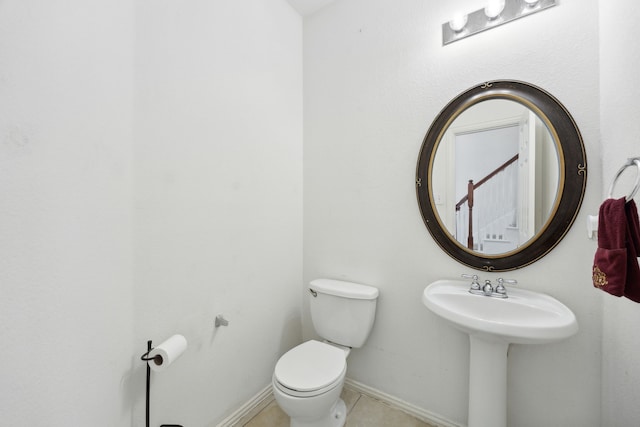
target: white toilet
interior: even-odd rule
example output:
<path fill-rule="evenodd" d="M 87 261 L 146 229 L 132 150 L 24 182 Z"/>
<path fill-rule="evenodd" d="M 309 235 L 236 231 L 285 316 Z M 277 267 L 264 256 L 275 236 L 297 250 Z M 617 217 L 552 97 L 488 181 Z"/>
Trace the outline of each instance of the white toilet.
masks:
<path fill-rule="evenodd" d="M 378 289 L 370 286 L 331 279 L 316 279 L 309 284 L 310 309 L 312 321 L 316 331 L 326 342 L 311 340 L 301 344 L 285 353 L 276 364 L 272 381 L 272 387 L 275 398 L 282 410 L 290 416 L 290 427 L 343 427 L 346 417 L 346 407 L 340 396 L 343 386 L 347 367 L 346 359 L 351 349 L 361 347 L 365 342 L 373 326 L 378 295 Z"/>

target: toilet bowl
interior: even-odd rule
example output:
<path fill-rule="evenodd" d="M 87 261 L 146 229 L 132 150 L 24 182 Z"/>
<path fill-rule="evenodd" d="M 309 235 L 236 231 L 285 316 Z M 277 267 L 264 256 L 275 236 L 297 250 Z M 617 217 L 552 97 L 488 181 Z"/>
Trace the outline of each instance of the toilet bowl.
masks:
<path fill-rule="evenodd" d="M 318 279 L 311 282 L 309 287 L 310 297 L 311 318 L 315 329 L 326 341 L 309 340 L 286 352 L 277 362 L 272 379 L 272 390 L 277 403 L 290 418 L 290 427 L 343 427 L 346 419 L 346 404 L 339 398 L 344 384 L 347 367 L 346 360 L 352 347 L 359 347 L 364 344 L 372 328 L 378 292 L 376 288 L 364 285 L 328 279 Z"/>
<path fill-rule="evenodd" d="M 310 340 L 294 348 L 281 357 L 276 366 L 272 382 L 275 399 L 284 412 L 291 416 L 291 427 L 343 427 L 346 417 L 346 407 L 340 396 L 344 383 L 346 371 L 346 358 L 347 352 L 328 343 Z"/>

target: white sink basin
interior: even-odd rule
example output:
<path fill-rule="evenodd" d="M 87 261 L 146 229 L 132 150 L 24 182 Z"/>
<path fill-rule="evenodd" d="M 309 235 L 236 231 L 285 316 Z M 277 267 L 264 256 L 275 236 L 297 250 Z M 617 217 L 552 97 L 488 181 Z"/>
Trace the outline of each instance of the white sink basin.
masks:
<path fill-rule="evenodd" d="M 427 286 L 423 293 L 422 302 L 436 314 L 452 323 L 453 326 L 467 333 L 470 339 L 470 362 L 468 427 L 507 427 L 507 352 L 510 344 L 539 344 L 559 341 L 575 334 L 578 329 L 576 318 L 572 311 L 559 301 L 545 294 L 509 287 L 507 291 L 508 298 L 503 299 L 469 293 L 469 282 L 457 280 L 439 280 Z"/>
<path fill-rule="evenodd" d="M 426 307 L 441 317 L 453 323 L 454 326 L 471 335 L 480 335 L 487 339 L 498 339 L 507 343 L 526 344 L 538 344 L 558 341 L 574 335 L 578 329 L 576 317 L 570 309 L 551 296 L 508 286 L 508 298 L 503 299 L 468 293 L 469 282 L 457 280 L 438 280 L 425 288 L 422 299 Z"/>

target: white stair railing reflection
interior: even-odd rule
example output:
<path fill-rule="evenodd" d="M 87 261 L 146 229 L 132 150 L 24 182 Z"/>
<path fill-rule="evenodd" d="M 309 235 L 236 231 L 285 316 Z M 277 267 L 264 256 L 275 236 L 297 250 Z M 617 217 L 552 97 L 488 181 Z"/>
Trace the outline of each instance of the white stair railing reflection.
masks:
<path fill-rule="evenodd" d="M 500 253 L 509 251 L 517 246 L 518 209 L 517 203 L 518 179 L 517 154 L 484 178 L 475 183 L 469 180 L 468 193 L 456 206 L 456 240 L 469 249 L 486 253 Z"/>

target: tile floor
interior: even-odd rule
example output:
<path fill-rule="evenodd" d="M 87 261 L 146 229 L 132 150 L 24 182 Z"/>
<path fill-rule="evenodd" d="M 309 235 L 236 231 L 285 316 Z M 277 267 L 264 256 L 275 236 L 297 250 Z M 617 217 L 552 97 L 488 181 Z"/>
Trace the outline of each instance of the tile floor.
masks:
<path fill-rule="evenodd" d="M 347 419 L 344 427 L 434 427 L 386 404 L 366 395 L 345 387 L 342 393 L 342 397 L 347 407 Z M 274 399 L 256 414 L 251 414 L 237 424 L 237 427 L 289 427 L 289 418 L 279 407 Z"/>

